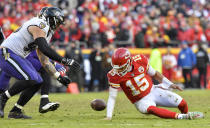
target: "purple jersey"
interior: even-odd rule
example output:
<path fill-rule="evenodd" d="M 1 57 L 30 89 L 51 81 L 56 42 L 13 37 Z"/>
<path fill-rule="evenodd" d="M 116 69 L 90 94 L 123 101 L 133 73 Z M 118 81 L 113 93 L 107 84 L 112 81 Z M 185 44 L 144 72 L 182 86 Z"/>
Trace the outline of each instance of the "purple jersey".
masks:
<path fill-rule="evenodd" d="M 35 68 L 38 73 L 39 71 L 40 70 L 42 66 L 38 58 L 36 51 L 32 51 L 27 57 L 26 59 L 32 64 L 33 68 Z M 1 71 L 0 74 L 0 81 L 3 81 L 1 82 L 0 83 L 0 88 L 1 90 L 5 90 L 7 89 L 9 85 L 9 81 L 11 77 L 11 76 L 3 71 Z M 66 69 L 62 65 L 57 63 L 53 63 L 53 61 L 50 62 L 54 64 L 57 71 L 59 72 L 63 71 L 61 72 L 66 72 Z"/>
<path fill-rule="evenodd" d="M 40 70 L 42 66 L 38 58 L 36 51 L 35 50 L 31 52 L 26 58 L 26 59 L 30 61 L 33 66 L 36 70 L 37 71 L 39 71 Z"/>

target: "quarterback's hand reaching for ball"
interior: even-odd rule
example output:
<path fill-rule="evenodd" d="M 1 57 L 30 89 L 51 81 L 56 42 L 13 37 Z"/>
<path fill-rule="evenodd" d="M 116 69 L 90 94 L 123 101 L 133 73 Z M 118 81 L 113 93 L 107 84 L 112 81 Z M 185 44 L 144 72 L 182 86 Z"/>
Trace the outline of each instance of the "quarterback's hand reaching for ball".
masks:
<path fill-rule="evenodd" d="M 69 68 L 75 71 L 79 71 L 80 69 L 80 64 L 78 62 L 73 59 L 63 58 L 61 62 L 63 64 L 66 66 L 69 66 Z"/>
<path fill-rule="evenodd" d="M 172 84 L 170 87 L 170 88 L 180 90 L 178 91 L 183 91 L 183 89 L 179 86 L 175 84 Z"/>
<path fill-rule="evenodd" d="M 155 87 L 163 89 L 163 90 L 176 89 L 180 91 L 183 91 L 183 89 L 179 86 L 175 84 L 169 85 L 161 84 L 157 84 L 159 85 L 155 85 Z"/>

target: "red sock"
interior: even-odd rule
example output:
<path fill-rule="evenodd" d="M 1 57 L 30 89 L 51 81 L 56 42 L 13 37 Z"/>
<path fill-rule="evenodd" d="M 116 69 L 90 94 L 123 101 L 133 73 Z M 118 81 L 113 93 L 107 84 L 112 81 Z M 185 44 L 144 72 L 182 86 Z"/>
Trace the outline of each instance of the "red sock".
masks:
<path fill-rule="evenodd" d="M 179 105 L 178 106 L 178 107 L 181 112 L 182 113 L 186 113 L 184 114 L 188 113 L 188 107 L 187 102 L 183 99 Z"/>
<path fill-rule="evenodd" d="M 160 108 L 154 106 L 150 106 L 147 110 L 148 112 L 149 113 L 157 116 L 162 118 L 166 118 L 175 119 L 176 118 L 175 115 L 176 117 L 176 112 L 173 112 L 166 109 Z"/>

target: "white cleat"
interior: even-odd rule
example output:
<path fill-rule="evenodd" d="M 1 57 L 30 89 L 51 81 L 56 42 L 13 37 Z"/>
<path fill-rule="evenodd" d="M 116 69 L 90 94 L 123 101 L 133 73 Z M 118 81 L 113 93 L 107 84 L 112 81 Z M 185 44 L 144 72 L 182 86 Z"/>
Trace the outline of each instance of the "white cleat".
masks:
<path fill-rule="evenodd" d="M 41 107 L 40 105 L 39 112 L 41 113 L 45 113 L 49 111 L 55 111 L 58 107 L 59 109 L 60 104 L 56 102 L 55 103 L 51 102 L 49 103 L 48 103 L 45 105 Z"/>
<path fill-rule="evenodd" d="M 201 112 L 189 112 L 188 115 L 189 119 L 193 120 L 191 119 L 197 119 L 204 118 L 204 114 Z"/>

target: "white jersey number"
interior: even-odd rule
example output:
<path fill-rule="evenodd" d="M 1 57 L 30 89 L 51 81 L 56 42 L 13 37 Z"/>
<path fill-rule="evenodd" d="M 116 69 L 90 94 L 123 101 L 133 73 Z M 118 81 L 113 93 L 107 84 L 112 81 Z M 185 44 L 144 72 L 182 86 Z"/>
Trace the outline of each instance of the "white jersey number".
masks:
<path fill-rule="evenodd" d="M 134 96 L 138 95 L 142 92 L 146 90 L 149 86 L 149 83 L 146 78 L 142 78 L 146 75 L 144 74 L 145 73 L 141 74 L 133 78 L 135 82 L 135 84 L 139 87 L 137 88 L 132 84 L 131 80 L 129 80 L 126 82 L 126 86 L 130 88 L 132 92 L 133 97 Z"/>

